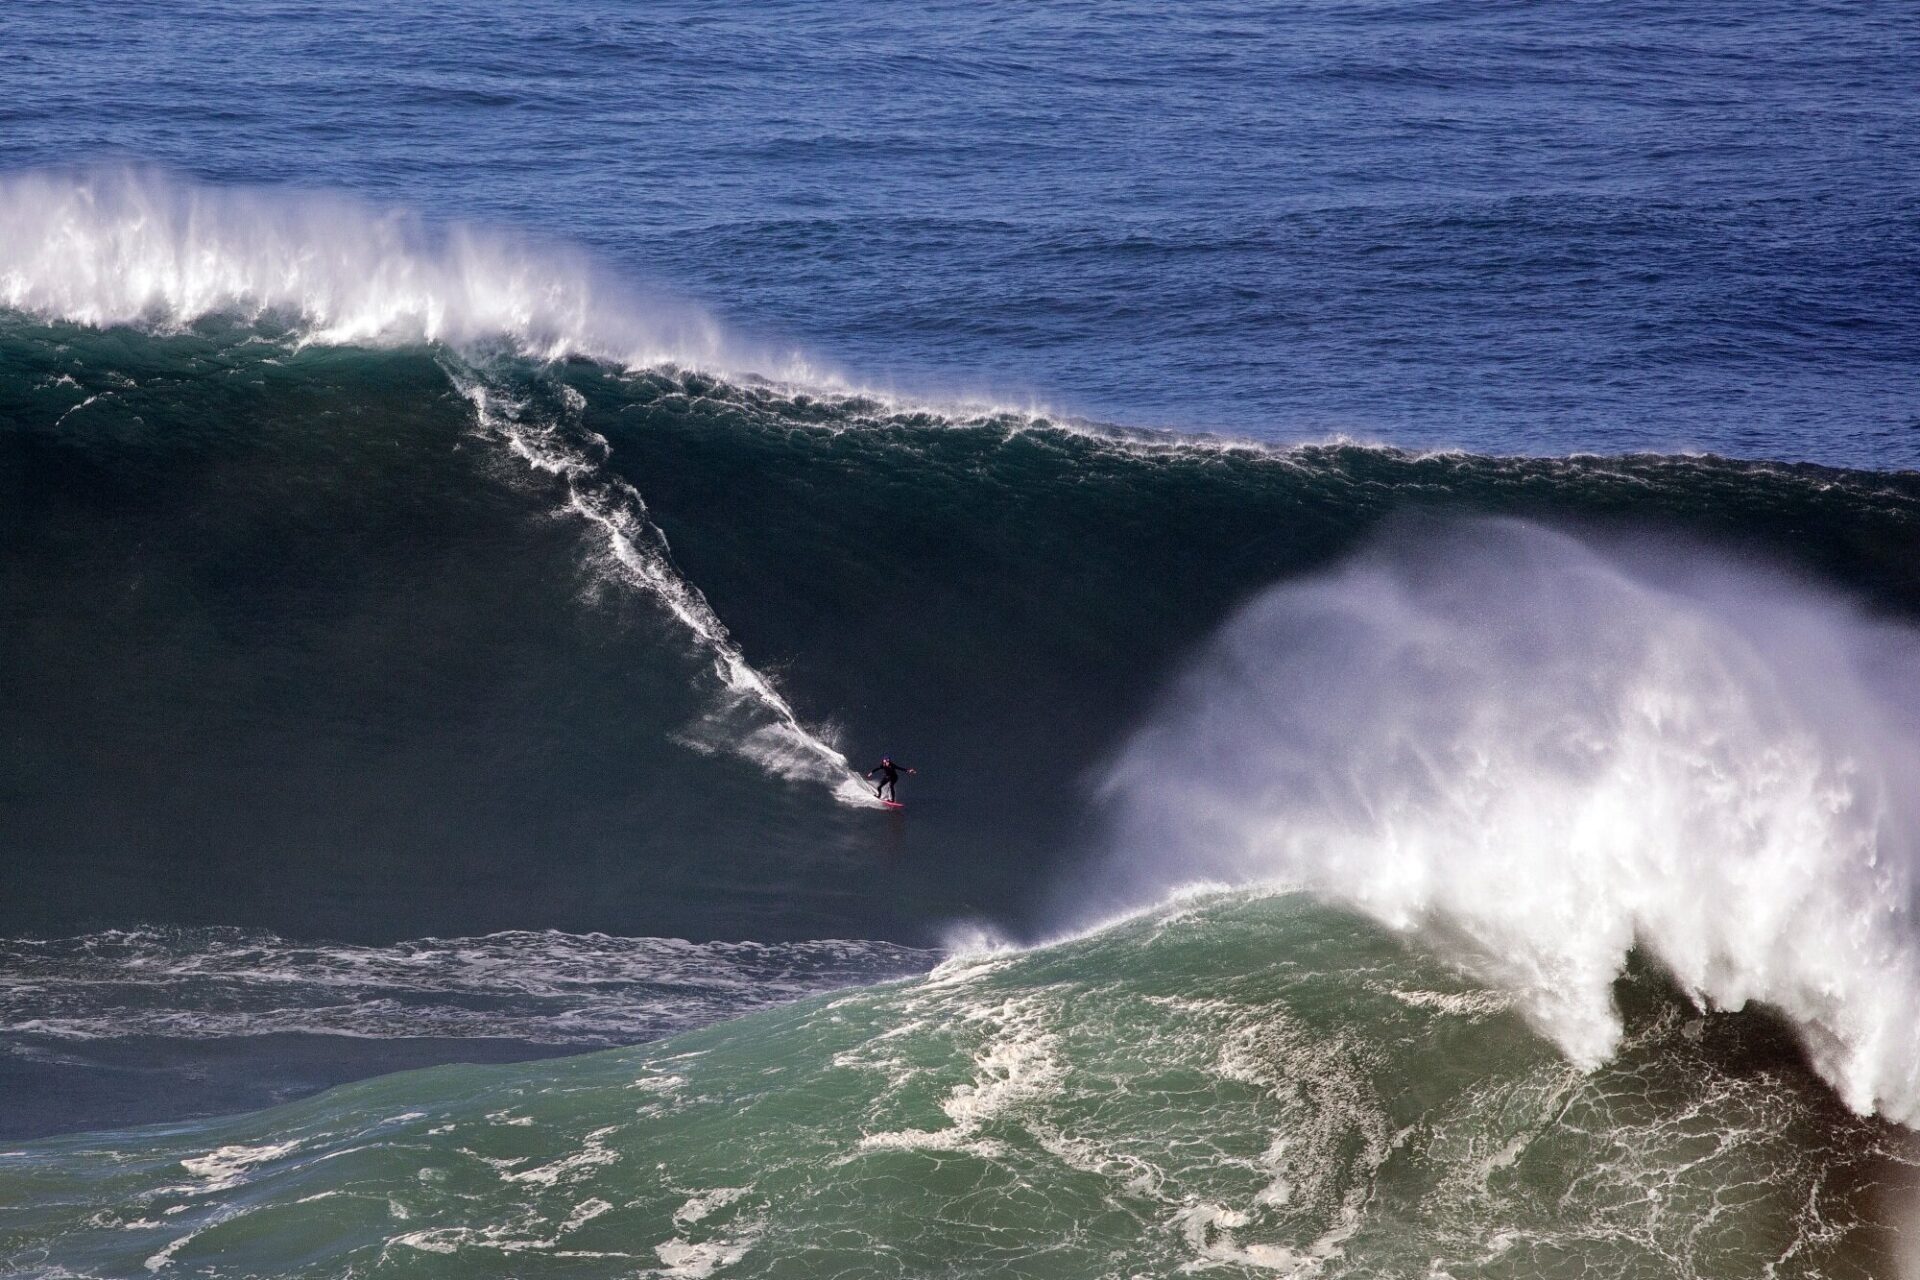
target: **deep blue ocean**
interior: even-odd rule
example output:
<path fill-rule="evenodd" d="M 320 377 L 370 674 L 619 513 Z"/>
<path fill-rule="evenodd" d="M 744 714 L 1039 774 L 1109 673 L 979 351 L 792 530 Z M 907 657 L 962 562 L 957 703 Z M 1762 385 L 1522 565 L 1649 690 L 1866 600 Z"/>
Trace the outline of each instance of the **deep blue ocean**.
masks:
<path fill-rule="evenodd" d="M 1291 440 L 1343 435 L 1410 446 L 1525 453 L 1691 451 L 1887 468 L 1915 465 L 1919 157 L 1910 137 L 1920 102 L 1920 26 L 1900 6 L 1467 4 L 913 6 L 438 3 L 76 4 L 15 0 L 0 21 L 8 52 L 0 164 L 13 171 L 104 159 L 156 164 L 204 181 L 350 193 L 442 221 L 482 222 L 586 247 L 610 270 L 700 303 L 741 340 L 795 350 L 866 385 L 986 397 L 1110 422 Z"/>
<path fill-rule="evenodd" d="M 1920 19 L 1902 7 L 1754 4 L 872 5 L 9 2 L 0 8 L 0 1276 L 109 1276 L 1894 1277 L 1920 1265 L 1920 161 Z M 914 767 L 887 812 L 862 776 L 884 754 Z"/>

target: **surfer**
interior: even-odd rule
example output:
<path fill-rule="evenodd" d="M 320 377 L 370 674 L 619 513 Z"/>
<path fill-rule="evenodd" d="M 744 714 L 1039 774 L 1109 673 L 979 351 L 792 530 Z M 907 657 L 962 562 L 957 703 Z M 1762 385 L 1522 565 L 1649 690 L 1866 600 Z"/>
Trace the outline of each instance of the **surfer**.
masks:
<path fill-rule="evenodd" d="M 897 780 L 901 768 L 889 757 L 883 757 L 880 763 L 866 772 L 865 777 L 871 780 L 877 772 L 880 776 L 880 781 L 876 789 L 876 797 L 891 803 L 898 803 L 896 789 Z M 908 767 L 904 771 L 909 774 L 917 773 L 915 769 Z"/>

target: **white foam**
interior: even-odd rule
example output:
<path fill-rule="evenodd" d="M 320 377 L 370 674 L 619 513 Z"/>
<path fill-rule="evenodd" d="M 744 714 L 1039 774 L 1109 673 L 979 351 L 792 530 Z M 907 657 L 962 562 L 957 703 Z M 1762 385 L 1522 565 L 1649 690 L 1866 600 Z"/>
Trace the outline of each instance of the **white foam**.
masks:
<path fill-rule="evenodd" d="M 1236 618 L 1118 760 L 1107 783 L 1122 824 L 1118 871 L 1148 897 L 1183 881 L 1294 882 L 1420 938 L 1500 992 L 1579 1065 L 1611 1056 L 1622 1034 L 1610 987 L 1637 946 L 1705 1004 L 1726 1009 L 1763 1001 L 1793 1019 L 1818 1069 L 1853 1109 L 1920 1121 L 1920 930 L 1914 920 L 1920 839 L 1920 638 L 1789 578 L 1687 549 L 1605 549 L 1522 522 L 1493 521 L 1404 530 L 1361 561 L 1325 579 L 1275 588 Z"/>
<path fill-rule="evenodd" d="M 620 1126 L 607 1126 L 588 1134 L 579 1150 L 546 1164 L 516 1173 L 502 1172 L 500 1176 L 510 1182 L 551 1187 L 562 1181 L 575 1182 L 589 1171 L 619 1161 L 619 1154 L 606 1145 L 607 1136 L 619 1131 Z"/>
<path fill-rule="evenodd" d="M 1409 1007 L 1434 1010 L 1448 1015 L 1473 1020 L 1508 1011 L 1513 1003 L 1511 997 L 1499 992 L 1487 991 L 1444 992 L 1387 988 L 1386 993 Z"/>
<path fill-rule="evenodd" d="M 972 1056 L 973 1078 L 954 1087 L 938 1104 L 950 1125 L 937 1130 L 907 1129 L 864 1134 L 858 1145 L 863 1149 L 919 1149 L 964 1151 L 990 1156 L 1000 1149 L 996 1142 L 979 1138 L 981 1129 L 1001 1114 L 1056 1093 L 1067 1072 L 1057 1037 L 1045 1027 L 1047 1008 L 1041 1001 L 1032 998 L 961 1007 L 961 1021 L 986 1024 L 986 1037 Z"/>
<path fill-rule="evenodd" d="M 691 1195 L 672 1216 L 674 1223 L 682 1227 L 701 1221 L 715 1212 L 732 1204 L 748 1193 L 748 1187 L 722 1187 Z"/>
<path fill-rule="evenodd" d="M 679 1280 L 703 1280 L 718 1270 L 738 1262 L 750 1251 L 754 1242 L 753 1234 L 738 1238 L 693 1243 L 679 1237 L 657 1245 L 654 1250 L 662 1265 L 654 1274 Z"/>
<path fill-rule="evenodd" d="M 1287 1276 L 1307 1276 L 1319 1273 L 1328 1263 L 1340 1257 L 1345 1242 L 1358 1231 L 1361 1221 L 1358 1206 L 1344 1206 L 1336 1225 L 1300 1250 L 1284 1244 L 1239 1241 L 1237 1234 L 1253 1221 L 1248 1213 L 1203 1200 L 1176 1214 L 1175 1223 L 1197 1257 L 1182 1267 L 1182 1272 L 1202 1272 L 1224 1267 L 1255 1268 Z"/>
<path fill-rule="evenodd" d="M 197 1238 L 213 1228 L 242 1216 L 251 1210 L 230 1206 L 223 1206 L 215 1211 L 192 1230 L 175 1239 L 144 1260 L 143 1267 L 150 1272 L 156 1272 L 173 1265 L 180 1250 Z"/>

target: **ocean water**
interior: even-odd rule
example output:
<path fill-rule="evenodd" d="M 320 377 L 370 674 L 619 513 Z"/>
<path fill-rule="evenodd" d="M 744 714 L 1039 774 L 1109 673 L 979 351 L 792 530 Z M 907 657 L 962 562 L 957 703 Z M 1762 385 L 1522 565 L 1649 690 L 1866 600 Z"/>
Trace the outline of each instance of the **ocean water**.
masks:
<path fill-rule="evenodd" d="M 0 1270 L 25 1276 L 1913 1275 L 1920 1095 L 1920 181 L 1920 30 L 1899 11 L 1776 5 L 1159 7 L 36 4 L 0 14 Z M 918 767 L 888 814 L 858 780 L 882 752 Z"/>
<path fill-rule="evenodd" d="M 1797 4 L 1463 5 L 755 5 L 440 3 L 19 3 L 0 16 L 10 50 L 0 164 L 10 171 L 115 157 L 213 181 L 355 195 L 438 222 L 500 225 L 592 253 L 616 274 L 705 309 L 738 346 L 802 358 L 868 387 L 983 397 L 1121 423 L 1292 440 L 1338 433 L 1390 443 L 1532 453 L 1681 449 L 1881 467 L 1912 465 L 1915 232 L 1914 64 L 1920 35 L 1898 8 L 1830 9 Z"/>

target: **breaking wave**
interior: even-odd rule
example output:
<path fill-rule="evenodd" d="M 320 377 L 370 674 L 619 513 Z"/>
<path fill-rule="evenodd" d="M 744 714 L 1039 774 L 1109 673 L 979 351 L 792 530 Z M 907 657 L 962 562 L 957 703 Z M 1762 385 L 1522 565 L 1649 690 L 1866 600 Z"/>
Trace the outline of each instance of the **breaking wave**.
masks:
<path fill-rule="evenodd" d="M 480 433 L 502 441 L 527 467 L 565 480 L 568 510 L 596 532 L 607 578 L 654 598 L 711 661 L 718 680 L 714 704 L 692 741 L 705 749 L 729 748 L 778 776 L 821 784 L 850 806 L 874 803 L 827 731 L 806 727 L 770 678 L 751 664 L 700 591 L 677 572 L 665 539 L 633 485 L 604 473 L 605 437 L 568 431 L 564 419 L 580 405 L 562 400 L 558 420 L 530 420 L 500 371 L 499 351 L 537 360 L 586 357 L 626 367 L 740 367 L 712 321 L 687 304 L 648 299 L 614 286 L 578 252 L 457 225 L 436 230 L 402 211 L 381 212 L 339 196 L 205 188 L 150 171 L 104 169 L 0 177 L 0 221 L 10 232 L 0 251 L 0 307 L 48 320 L 91 326 L 139 325 L 163 330 L 212 319 L 288 325 L 299 344 L 344 345 L 436 344 L 448 349 L 447 368 L 456 388 L 473 405 Z M 821 376 L 791 357 L 782 371 L 788 376 Z"/>
<path fill-rule="evenodd" d="M 1790 1018 L 1814 1064 L 1854 1110 L 1920 1122 L 1920 807 L 1911 782 L 1920 772 L 1920 635 L 1796 578 L 1680 543 L 1590 540 L 1523 521 L 1419 522 L 1399 528 L 1335 574 L 1271 588 L 1226 625 L 1105 777 L 1121 840 L 1116 865 L 1140 894 L 1192 880 L 1299 885 L 1411 935 L 1516 1000 L 1531 1022 L 1578 1064 L 1591 1068 L 1617 1053 L 1623 1035 L 1612 987 L 1638 951 L 1708 1009 L 1769 1006 Z"/>
<path fill-rule="evenodd" d="M 303 340 L 325 344 L 500 343 L 540 359 L 580 355 L 639 366 L 725 364 L 726 349 L 719 328 L 695 307 L 614 285 L 577 250 L 460 225 L 436 227 L 405 211 L 382 210 L 337 194 L 203 187 L 151 169 L 103 168 L 14 174 L 0 178 L 0 221 L 9 231 L 0 248 L 0 306 L 46 318 L 94 326 L 150 324 L 179 326 L 219 316 L 291 324 Z"/>
<path fill-rule="evenodd" d="M 786 1275 L 798 1259 L 817 1274 L 998 1276 L 1040 1260 L 1058 1275 L 1120 1277 L 1220 1270 L 1301 1278 L 1425 1274 L 1888 1275 L 1899 1245 L 1879 1223 L 1879 1197 L 1913 1193 L 1916 1168 L 1898 1133 L 1849 1116 L 1805 1075 L 1765 1023 L 1695 1014 L 1644 975 L 1624 985 L 1630 1029 L 1613 1064 L 1575 1071 L 1484 992 L 1360 920 L 1301 899 L 1224 896 L 1145 914 L 1091 936 L 1032 952 L 956 955 L 920 979 L 825 996 L 645 1046 L 510 1068 L 449 1067 L 364 1082 L 252 1116 L 49 1140 L 0 1153 L 0 1264 L 40 1273 L 328 1275 L 425 1267 L 460 1274 Z"/>

